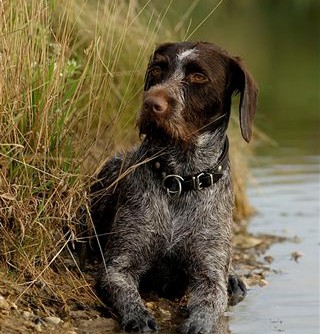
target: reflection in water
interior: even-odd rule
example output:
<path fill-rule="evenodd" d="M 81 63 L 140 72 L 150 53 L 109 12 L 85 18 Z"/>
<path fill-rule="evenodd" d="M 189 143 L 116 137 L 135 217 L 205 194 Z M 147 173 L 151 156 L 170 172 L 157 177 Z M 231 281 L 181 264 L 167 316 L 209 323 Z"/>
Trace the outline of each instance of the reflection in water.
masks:
<path fill-rule="evenodd" d="M 212 334 L 230 334 L 231 332 L 229 328 L 228 319 L 226 316 L 224 316 L 220 318 Z M 177 332 L 178 331 L 165 330 L 161 330 L 157 333 L 162 334 L 176 334 Z M 118 334 L 127 334 L 124 332 L 122 332 Z"/>

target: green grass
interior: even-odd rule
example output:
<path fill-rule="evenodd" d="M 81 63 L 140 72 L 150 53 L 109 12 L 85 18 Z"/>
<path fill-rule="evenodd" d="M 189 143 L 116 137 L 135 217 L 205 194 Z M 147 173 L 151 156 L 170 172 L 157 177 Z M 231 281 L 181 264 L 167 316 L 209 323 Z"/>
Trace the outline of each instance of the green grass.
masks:
<path fill-rule="evenodd" d="M 147 1 L 145 7 L 139 6 L 137 1 L 106 0 L 102 1 L 69 0 L 64 2 L 44 0 L 14 0 L 0 2 L 0 220 L 0 273 L 19 288 L 19 300 L 30 303 L 30 298 L 42 300 L 41 293 L 34 287 L 40 282 L 45 282 L 47 293 L 66 306 L 68 300 L 73 299 L 82 303 L 97 300 L 81 271 L 76 274 L 65 267 L 60 254 L 67 251 L 67 244 L 75 239 L 78 207 L 87 204 L 86 189 L 98 167 L 114 150 L 127 147 L 138 140 L 135 125 L 136 112 L 140 103 L 144 72 L 150 54 L 156 43 L 171 40 L 178 40 L 185 35 L 182 24 L 178 31 L 171 32 L 169 24 L 162 24 L 166 19 L 166 11 L 158 12 Z M 236 175 L 238 214 L 239 218 L 245 216 L 248 207 L 244 194 L 243 176 Z M 237 159 L 243 161 L 238 152 Z"/>

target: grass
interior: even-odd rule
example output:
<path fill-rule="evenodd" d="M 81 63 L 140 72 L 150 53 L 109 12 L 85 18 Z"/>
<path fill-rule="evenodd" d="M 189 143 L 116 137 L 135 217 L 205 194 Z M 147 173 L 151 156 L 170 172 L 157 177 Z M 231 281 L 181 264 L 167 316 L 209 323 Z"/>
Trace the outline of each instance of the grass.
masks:
<path fill-rule="evenodd" d="M 107 158 L 114 150 L 129 146 L 137 140 L 135 125 L 135 115 L 140 102 L 144 72 L 150 54 L 156 43 L 171 40 L 178 40 L 186 34 L 182 26 L 177 30 L 170 30 L 170 24 L 162 24 L 166 17 L 166 11 L 158 12 L 147 1 L 144 7 L 139 6 L 137 1 L 106 0 L 93 2 L 82 0 L 52 1 L 38 0 L 0 1 L 0 129 L 0 279 L 16 289 L 16 299 L 50 313 L 47 306 L 53 302 L 62 306 L 67 311 L 71 299 L 81 304 L 95 303 L 97 298 L 81 270 L 70 271 L 60 255 L 69 251 L 67 246 L 76 239 L 77 215 L 79 207 L 87 204 L 86 189 L 102 160 Z M 243 174 L 234 175 L 237 193 L 237 204 L 236 217 L 240 219 L 248 214 Z M 238 149 L 233 155 L 234 161 L 245 165 Z"/>

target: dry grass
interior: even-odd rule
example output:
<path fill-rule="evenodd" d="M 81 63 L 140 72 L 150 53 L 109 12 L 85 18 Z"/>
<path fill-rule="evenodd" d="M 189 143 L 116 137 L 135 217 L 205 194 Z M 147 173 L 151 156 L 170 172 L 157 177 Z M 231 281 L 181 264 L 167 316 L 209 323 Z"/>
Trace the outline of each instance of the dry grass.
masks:
<path fill-rule="evenodd" d="M 146 63 L 149 55 L 156 42 L 179 39 L 180 33 L 175 31 L 173 36 L 168 28 L 164 29 L 165 12 L 156 12 L 148 4 L 143 8 L 138 6 L 137 1 L 110 0 L 93 2 L 82 0 L 52 1 L 38 0 L 12 0 L 0 2 L 0 210 L 0 278 L 10 285 L 14 286 L 19 300 L 45 310 L 53 302 L 66 308 L 71 299 L 81 303 L 93 303 L 97 299 L 81 271 L 69 271 L 60 255 L 68 251 L 68 245 L 74 240 L 77 221 L 76 216 L 79 207 L 86 204 L 85 189 L 101 159 L 106 158 L 116 148 L 128 146 L 136 139 L 134 126 Z M 241 176 L 236 183 L 238 191 L 237 200 L 238 207 L 247 208 L 246 202 L 242 205 L 244 189 Z"/>

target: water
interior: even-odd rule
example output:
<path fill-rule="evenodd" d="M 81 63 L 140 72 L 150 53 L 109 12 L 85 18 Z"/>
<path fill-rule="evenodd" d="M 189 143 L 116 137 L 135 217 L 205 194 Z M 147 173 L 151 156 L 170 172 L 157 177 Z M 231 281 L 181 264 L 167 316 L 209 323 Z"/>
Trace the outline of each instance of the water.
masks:
<path fill-rule="evenodd" d="M 258 214 L 252 219 L 249 230 L 255 233 L 268 233 L 292 238 L 297 237 L 302 241 L 298 243 L 288 242 L 273 245 L 267 253 L 275 258 L 271 266 L 277 273 L 270 274 L 268 278 L 269 284 L 264 288 L 255 287 L 250 291 L 247 298 L 232 310 L 229 325 L 232 334 L 270 333 L 281 332 L 293 334 L 312 334 L 319 333 L 319 201 L 320 197 L 319 180 L 319 168 L 320 156 L 289 157 L 283 154 L 281 159 L 268 156 L 257 158 L 258 166 L 253 167 L 252 172 L 256 179 L 256 185 L 249 188 L 249 194 L 252 204 L 258 209 Z M 291 255 L 294 251 L 302 254 L 297 263 L 293 260 Z"/>

